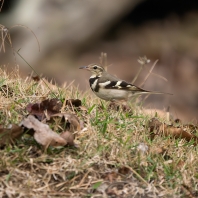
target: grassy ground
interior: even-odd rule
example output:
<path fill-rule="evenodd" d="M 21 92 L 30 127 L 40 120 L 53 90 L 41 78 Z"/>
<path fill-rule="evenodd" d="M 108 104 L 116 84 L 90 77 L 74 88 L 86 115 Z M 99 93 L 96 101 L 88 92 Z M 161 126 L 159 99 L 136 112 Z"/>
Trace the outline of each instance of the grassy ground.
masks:
<path fill-rule="evenodd" d="M 194 146 L 193 141 L 188 142 L 180 138 L 177 139 L 158 134 L 152 140 L 148 123 L 151 118 L 148 114 L 144 114 L 140 107 L 132 103 L 129 110 L 120 110 L 110 109 L 107 102 L 103 102 L 88 93 L 81 93 L 71 85 L 62 88 L 50 84 L 46 85 L 42 80 L 36 81 L 29 77 L 25 79 L 21 79 L 16 68 L 9 75 L 2 69 L 0 72 L 0 83 L 1 87 L 0 96 L 0 121 L 2 127 L 8 127 L 12 124 L 19 124 L 28 114 L 26 107 L 29 103 L 33 103 L 40 102 L 47 98 L 54 98 L 51 89 L 64 104 L 65 99 L 81 99 L 83 107 L 76 111 L 75 113 L 83 125 L 82 129 L 76 132 L 75 142 L 79 147 L 50 147 L 44 152 L 40 145 L 38 145 L 31 135 L 24 135 L 13 145 L 8 144 L 0 150 L 0 197 L 93 197 L 186 197 L 198 197 L 198 169 L 197 146 Z M 66 107 L 62 110 L 74 113 L 73 110 Z M 54 129 L 53 123 L 49 126 Z M 183 127 L 181 123 L 179 127 Z"/>

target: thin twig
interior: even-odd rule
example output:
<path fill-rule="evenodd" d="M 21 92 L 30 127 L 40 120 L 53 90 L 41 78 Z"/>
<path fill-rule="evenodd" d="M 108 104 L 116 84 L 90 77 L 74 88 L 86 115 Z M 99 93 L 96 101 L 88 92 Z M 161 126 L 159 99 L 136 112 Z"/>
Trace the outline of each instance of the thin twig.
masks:
<path fill-rule="evenodd" d="M 140 85 L 140 87 L 143 87 L 148 78 L 152 72 L 152 70 L 153 70 L 155 66 L 158 61 L 159 60 L 156 60 L 149 71 L 144 80 Z"/>
<path fill-rule="evenodd" d="M 141 72 L 145 65 L 149 63 L 150 62 L 149 58 L 148 60 L 146 56 L 144 57 L 139 57 L 138 62 L 139 62 L 141 66 L 138 72 L 132 82 L 132 84 L 134 84 Z"/>
<path fill-rule="evenodd" d="M 150 74 L 153 75 L 157 77 L 162 79 L 163 80 L 167 82 L 168 80 L 164 77 L 160 75 L 153 72 Z"/>
<path fill-rule="evenodd" d="M 16 25 L 15 25 L 8 29 L 11 29 L 17 27 L 22 27 L 28 30 L 32 33 L 36 40 L 38 45 L 39 53 L 40 51 L 40 45 L 38 40 L 34 32 L 28 27 L 24 25 L 18 24 Z"/>
<path fill-rule="evenodd" d="M 144 66 L 145 65 L 141 65 L 141 66 L 135 77 L 132 82 L 132 84 L 134 84 L 141 72 Z"/>

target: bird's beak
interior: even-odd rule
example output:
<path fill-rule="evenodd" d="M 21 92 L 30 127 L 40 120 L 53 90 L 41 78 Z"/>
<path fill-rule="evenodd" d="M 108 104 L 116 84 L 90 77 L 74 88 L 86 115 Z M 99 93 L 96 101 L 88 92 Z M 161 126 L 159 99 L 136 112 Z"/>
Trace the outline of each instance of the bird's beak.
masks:
<path fill-rule="evenodd" d="M 79 67 L 79 69 L 88 69 L 88 67 L 86 66 L 83 66 Z"/>

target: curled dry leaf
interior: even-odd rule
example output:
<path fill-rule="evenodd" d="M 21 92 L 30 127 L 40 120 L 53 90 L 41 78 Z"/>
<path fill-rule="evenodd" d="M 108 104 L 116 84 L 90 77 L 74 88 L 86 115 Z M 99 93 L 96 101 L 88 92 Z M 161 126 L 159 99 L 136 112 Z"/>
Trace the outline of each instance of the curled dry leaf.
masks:
<path fill-rule="evenodd" d="M 192 140 L 190 139 L 195 139 L 195 136 L 185 131 L 181 128 L 178 128 L 171 126 L 164 125 L 166 126 L 161 125 L 159 130 L 162 131 L 164 131 L 165 136 L 171 135 L 175 137 L 176 138 L 183 138 L 188 141 Z"/>
<path fill-rule="evenodd" d="M 154 137 L 155 135 L 162 134 L 166 136 L 171 136 L 177 138 L 182 138 L 186 140 L 187 141 L 189 141 L 193 139 L 195 142 L 196 145 L 198 142 L 198 138 L 194 135 L 185 131 L 181 128 L 173 127 L 175 126 L 170 126 L 161 122 L 157 119 L 156 118 L 152 118 L 149 122 L 149 124 L 148 124 L 150 128 L 151 137 Z"/>
<path fill-rule="evenodd" d="M 39 75 L 35 75 L 37 76 L 32 76 L 32 80 L 36 81 L 37 82 L 41 81 L 39 80 L 41 79 Z"/>
<path fill-rule="evenodd" d="M 11 127 L 7 128 L 0 128 L 0 147 L 4 146 L 8 144 L 13 143 L 22 136 L 23 132 L 23 128 L 15 124 L 12 124 Z"/>
<path fill-rule="evenodd" d="M 72 132 L 66 131 L 64 133 L 63 131 L 60 135 L 62 138 L 66 140 L 67 144 L 67 145 L 72 146 L 76 146 L 74 142 L 75 137 L 74 134 L 70 133 Z"/>
<path fill-rule="evenodd" d="M 46 112 L 48 116 L 50 116 L 54 114 L 59 113 L 62 106 L 62 102 L 59 100 L 55 98 L 53 99 L 49 99 L 45 100 L 40 103 L 31 104 L 33 103 L 28 104 L 26 108 L 30 115 L 33 115 L 37 117 L 40 121 L 44 119 L 46 117 L 45 114 Z"/>
<path fill-rule="evenodd" d="M 162 124 L 157 118 L 153 118 L 151 119 L 150 119 L 148 123 L 148 127 L 150 128 L 150 136 L 152 140 L 156 134 L 157 132 L 158 134 L 159 128 Z"/>
<path fill-rule="evenodd" d="M 121 166 L 118 170 L 118 173 L 124 175 L 126 175 L 130 173 L 131 172 L 129 168 L 124 166 L 122 168 Z"/>
<path fill-rule="evenodd" d="M 35 130 L 34 134 L 34 138 L 38 143 L 42 145 L 46 148 L 50 145 L 51 146 L 63 146 L 67 144 L 66 140 L 64 139 L 59 135 L 50 129 L 50 127 L 46 124 L 44 124 L 42 123 L 33 116 L 31 115 L 30 115 L 22 121 L 21 124 L 22 125 L 30 129 L 34 129 Z"/>
<path fill-rule="evenodd" d="M 74 107 L 80 107 L 82 104 L 81 100 L 77 99 L 70 99 L 66 101 L 66 105 L 70 106 L 69 107 L 73 106 Z"/>
<path fill-rule="evenodd" d="M 181 120 L 178 118 L 177 118 L 173 121 L 176 123 L 181 123 Z"/>
<path fill-rule="evenodd" d="M 66 100 L 66 104 L 69 109 L 80 111 L 87 112 L 88 111 L 86 107 L 84 106 L 82 106 L 82 104 L 81 100 L 77 99 L 68 99 L 70 100 Z"/>
<path fill-rule="evenodd" d="M 109 172 L 105 174 L 104 179 L 105 180 L 112 182 L 117 180 L 119 176 L 120 175 L 116 172 L 112 171 L 113 172 Z"/>
<path fill-rule="evenodd" d="M 163 147 L 151 147 L 150 152 L 152 154 L 157 155 L 161 154 L 162 156 L 167 150 L 167 149 Z"/>
<path fill-rule="evenodd" d="M 66 113 L 57 113 L 59 114 L 55 114 L 51 116 L 52 118 L 55 117 L 59 117 L 63 118 L 63 121 L 66 122 L 66 130 L 67 130 L 71 132 L 80 131 L 81 129 L 81 125 L 79 120 L 74 114 Z"/>

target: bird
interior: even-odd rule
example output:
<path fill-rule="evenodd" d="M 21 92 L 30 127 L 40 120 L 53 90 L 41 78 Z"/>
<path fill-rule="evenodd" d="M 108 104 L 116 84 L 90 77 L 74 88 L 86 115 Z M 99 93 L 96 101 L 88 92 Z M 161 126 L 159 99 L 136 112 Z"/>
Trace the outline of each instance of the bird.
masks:
<path fill-rule="evenodd" d="M 137 86 L 120 79 L 110 74 L 100 65 L 93 63 L 87 66 L 83 66 L 78 69 L 85 69 L 91 72 L 92 74 L 90 78 L 89 77 L 89 82 L 91 89 L 97 97 L 107 101 L 115 102 L 117 101 L 126 102 L 134 96 L 136 95 L 147 94 L 170 94 L 168 93 L 167 93 L 152 91 L 145 90 Z"/>

